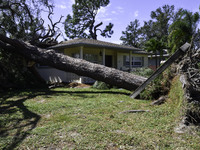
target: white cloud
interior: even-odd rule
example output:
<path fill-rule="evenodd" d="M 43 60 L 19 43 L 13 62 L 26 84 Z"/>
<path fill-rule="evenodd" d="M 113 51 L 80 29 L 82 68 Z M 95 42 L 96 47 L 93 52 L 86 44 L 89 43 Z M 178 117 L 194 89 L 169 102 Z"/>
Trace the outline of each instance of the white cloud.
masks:
<path fill-rule="evenodd" d="M 56 5 L 56 7 L 62 9 L 66 9 L 67 8 L 66 5 L 65 5 L 59 4 L 61 5 Z"/>
<path fill-rule="evenodd" d="M 111 11 L 112 14 L 117 14 L 117 12 L 115 11 Z"/>
<path fill-rule="evenodd" d="M 135 17 L 138 17 L 139 13 L 139 11 L 135 11 L 134 14 Z"/>
<path fill-rule="evenodd" d="M 117 11 L 121 13 L 125 12 L 124 11 L 124 8 L 123 8 L 119 6 L 115 8 L 117 9 Z"/>
<path fill-rule="evenodd" d="M 117 44 L 122 44 L 122 41 L 120 40 L 113 40 L 110 42 Z"/>
<path fill-rule="evenodd" d="M 98 12 L 98 14 L 100 14 L 104 16 L 106 15 L 107 8 L 105 7 L 101 7 Z"/>
<path fill-rule="evenodd" d="M 65 1 L 61 2 L 61 3 L 66 5 L 67 9 L 66 15 L 67 14 L 73 15 L 71 14 L 73 14 L 72 11 L 72 5 L 75 4 L 75 0 L 67 0 L 67 2 Z"/>
<path fill-rule="evenodd" d="M 110 18 L 110 14 L 109 9 L 111 5 L 110 3 L 109 5 L 105 7 L 101 7 L 98 11 L 98 13 L 96 17 L 97 21 L 100 21 L 107 22 L 112 20 L 112 18 Z"/>
<path fill-rule="evenodd" d="M 107 20 L 107 22 L 112 21 L 112 18 L 106 18 L 102 20 L 106 22 Z"/>
<path fill-rule="evenodd" d="M 75 0 L 69 0 L 68 5 L 71 7 L 75 2 Z"/>
<path fill-rule="evenodd" d="M 75 0 L 67 0 L 69 1 L 61 0 L 54 0 L 55 2 L 55 6 L 60 9 L 66 9 L 71 11 L 72 7 L 72 6 L 75 2 Z"/>

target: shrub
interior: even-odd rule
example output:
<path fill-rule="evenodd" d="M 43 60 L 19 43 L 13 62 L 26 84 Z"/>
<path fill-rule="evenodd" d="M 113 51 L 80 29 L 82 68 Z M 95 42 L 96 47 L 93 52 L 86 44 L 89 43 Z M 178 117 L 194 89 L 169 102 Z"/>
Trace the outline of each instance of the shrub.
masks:
<path fill-rule="evenodd" d="M 110 89 L 112 87 L 110 85 L 105 83 L 105 82 L 100 81 L 96 81 L 93 85 L 92 88 L 104 90 Z"/>
<path fill-rule="evenodd" d="M 145 90 L 140 94 L 140 98 L 143 99 L 151 100 L 158 99 L 160 96 L 168 94 L 170 88 L 172 76 L 171 70 L 170 68 L 166 70 L 161 74 L 145 88 Z"/>
<path fill-rule="evenodd" d="M 133 74 L 145 77 L 147 77 L 151 76 L 151 75 L 154 71 L 152 69 L 148 68 L 134 68 L 132 72 L 130 73 L 134 73 Z"/>

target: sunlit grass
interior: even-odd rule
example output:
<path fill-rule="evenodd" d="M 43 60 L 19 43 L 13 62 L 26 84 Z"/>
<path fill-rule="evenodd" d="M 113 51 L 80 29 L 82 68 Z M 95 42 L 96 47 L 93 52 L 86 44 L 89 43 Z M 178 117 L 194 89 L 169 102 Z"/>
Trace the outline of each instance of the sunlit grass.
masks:
<path fill-rule="evenodd" d="M 200 149 L 199 140 L 200 142 L 200 133 L 196 132 L 193 134 L 186 133 L 182 134 L 178 134 L 174 132 L 174 128 L 177 124 L 181 115 L 182 91 L 178 78 L 173 81 L 172 92 L 170 92 L 168 101 L 164 104 L 160 106 L 151 106 L 151 101 L 141 100 L 134 100 L 129 97 L 130 92 L 125 90 L 118 90 L 114 89 L 110 90 L 80 89 L 74 89 L 58 88 L 50 91 L 44 90 L 17 91 L 12 93 L 6 93 L 2 95 L 2 99 L 0 121 L 0 134 L 0 149 L 16 148 L 17 149 L 54 149 L 58 148 L 63 149 Z M 120 113 L 124 111 L 133 110 L 149 110 L 149 112 L 137 113 Z"/>

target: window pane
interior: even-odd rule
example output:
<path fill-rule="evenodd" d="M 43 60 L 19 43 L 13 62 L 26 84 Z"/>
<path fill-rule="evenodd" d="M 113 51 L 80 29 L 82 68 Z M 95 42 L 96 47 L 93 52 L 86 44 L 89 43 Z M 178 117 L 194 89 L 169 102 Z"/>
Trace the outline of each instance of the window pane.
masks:
<path fill-rule="evenodd" d="M 74 58 L 80 58 L 80 54 L 76 53 L 73 53 L 72 56 Z"/>
<path fill-rule="evenodd" d="M 96 63 L 98 62 L 98 56 L 94 54 L 84 54 L 83 57 L 85 60 Z"/>

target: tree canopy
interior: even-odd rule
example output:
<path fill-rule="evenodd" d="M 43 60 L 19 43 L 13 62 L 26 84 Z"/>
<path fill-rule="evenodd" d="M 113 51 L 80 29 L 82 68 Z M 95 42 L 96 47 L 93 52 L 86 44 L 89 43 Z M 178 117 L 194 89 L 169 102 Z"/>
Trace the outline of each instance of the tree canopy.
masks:
<path fill-rule="evenodd" d="M 144 21 L 144 23 L 142 27 L 139 26 L 139 19 L 132 22 L 131 20 L 130 25 L 128 25 L 125 31 L 122 31 L 122 35 L 120 39 L 122 40 L 124 44 L 137 47 L 143 48 L 149 50 L 150 47 L 149 44 L 158 43 L 156 44 L 162 43 L 162 47 L 166 49 L 169 49 L 169 53 L 173 53 L 176 49 L 186 42 L 191 42 L 192 39 L 193 41 L 195 46 L 193 47 L 198 48 L 200 48 L 199 40 L 200 38 L 200 31 L 198 27 L 199 19 L 200 21 L 200 16 L 198 12 L 193 13 L 187 10 L 185 10 L 181 8 L 176 11 L 174 5 L 168 6 L 170 5 L 165 5 L 161 7 L 160 7 L 154 11 L 152 11 L 150 15 L 151 19 L 147 21 Z M 156 50 L 161 52 L 162 54 L 162 49 L 158 49 Z M 154 51 L 155 52 L 156 51 L 152 49 L 152 51 Z"/>
<path fill-rule="evenodd" d="M 158 54 L 162 56 L 163 54 L 163 49 L 167 47 L 165 46 L 164 42 L 161 41 L 163 40 L 159 40 L 155 38 L 152 38 L 146 42 L 145 45 L 145 50 L 148 52 L 153 52 L 151 53 L 155 54 L 156 62 L 156 69 L 158 67 L 157 60 L 157 56 Z"/>
<path fill-rule="evenodd" d="M 43 41 L 47 39 L 45 38 L 54 37 L 56 34 L 56 29 L 55 27 L 59 21 L 57 23 L 53 23 L 51 19 L 51 17 L 53 13 L 53 3 L 49 0 L 13 0 L 9 1 L 5 0 L 0 0 L 0 24 L 1 28 L 0 29 L 0 33 L 9 35 L 10 37 L 20 39 L 25 41 L 29 41 L 31 44 L 35 44 Z M 44 20 L 41 16 L 41 11 L 43 10 L 47 11 L 49 12 L 48 19 L 49 19 L 51 24 L 49 25 L 48 30 L 44 25 Z"/>
<path fill-rule="evenodd" d="M 199 42 L 197 39 L 199 39 L 199 33 L 198 24 L 200 20 L 200 16 L 198 12 L 194 13 L 191 12 L 187 10 L 180 9 L 177 13 L 176 18 L 176 19 L 171 25 L 169 29 L 170 30 L 169 39 L 169 45 L 171 48 L 173 52 L 181 45 L 186 42 L 191 42 L 192 40 L 196 41 L 197 40 Z"/>
<path fill-rule="evenodd" d="M 46 47 L 52 44 L 56 44 L 56 39 L 59 35 L 56 27 L 59 22 L 61 18 L 55 23 L 52 22 L 51 17 L 53 13 L 53 3 L 49 0 L 9 0 L 11 1 L 5 0 L 0 0 L 0 33 L 8 37 L 17 39 L 25 41 L 37 46 L 42 47 Z M 27 67 L 27 60 L 22 57 L 14 52 L 10 52 L 5 49 L 1 47 L 0 50 L 0 83 L 6 85 L 10 84 L 14 85 L 16 84 L 21 86 L 22 88 L 24 84 L 30 84 L 28 85 L 34 84 L 37 79 L 33 77 L 33 73 L 31 69 Z M 48 12 L 48 18 L 50 23 L 47 29 L 44 25 L 44 20 L 41 16 L 41 11 L 44 10 Z"/>
<path fill-rule="evenodd" d="M 98 11 L 101 7 L 106 7 L 109 3 L 111 1 L 107 0 L 75 0 L 75 4 L 72 5 L 73 15 L 68 14 L 64 24 L 65 26 L 65 32 L 67 37 L 71 39 L 78 38 L 88 38 L 97 39 L 97 32 L 99 31 L 101 36 L 106 37 L 111 37 L 112 33 L 113 35 L 113 31 L 112 29 L 113 25 L 114 24 L 110 23 L 106 26 L 104 30 L 100 29 L 100 26 L 102 26 L 103 22 L 96 23 L 96 18 Z"/>
<path fill-rule="evenodd" d="M 132 22 L 129 23 L 131 24 L 127 26 L 126 31 L 122 31 L 122 37 L 121 35 L 120 40 L 121 40 L 124 42 L 121 44 L 126 45 L 127 45 L 135 47 L 139 47 L 140 45 L 140 39 L 141 31 L 139 27 L 140 27 L 140 24 L 138 19 L 136 19 Z"/>

